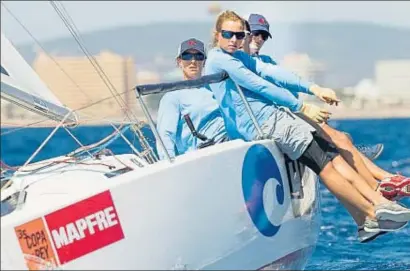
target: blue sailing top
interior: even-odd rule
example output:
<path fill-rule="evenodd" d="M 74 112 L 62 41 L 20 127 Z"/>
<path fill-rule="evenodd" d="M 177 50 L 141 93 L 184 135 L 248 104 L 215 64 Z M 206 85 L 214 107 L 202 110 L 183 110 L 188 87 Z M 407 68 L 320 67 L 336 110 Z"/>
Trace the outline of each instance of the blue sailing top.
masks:
<path fill-rule="evenodd" d="M 218 103 L 225 118 L 231 121 L 225 125 L 229 136 L 234 136 L 240 133 L 245 139 L 250 140 L 254 139 L 256 135 L 255 128 L 248 114 L 237 90 L 235 84 L 236 83 L 241 87 L 256 118 L 261 126 L 273 113 L 275 105 L 288 107 L 291 111 L 299 111 L 303 103 L 295 97 L 291 92 L 301 92 L 310 93 L 309 89 L 312 83 L 303 81 L 293 73 L 284 69 L 279 66 L 266 63 L 244 52 L 240 51 L 230 54 L 219 48 L 214 48 L 208 52 L 208 58 L 205 65 L 205 74 L 207 75 L 226 71 L 230 78 L 220 83 L 211 84 L 210 87 Z"/>
<path fill-rule="evenodd" d="M 163 96 L 160 102 L 157 119 L 157 128 L 167 150 L 171 157 L 182 154 L 186 152 L 197 148 L 202 141 L 193 136 L 184 119 L 184 115 L 188 114 L 190 117 L 196 130 L 210 139 L 213 138 L 217 141 L 226 134 L 223 119 L 216 100 L 214 99 L 213 94 L 210 90 L 204 87 L 200 88 L 185 89 L 167 93 Z M 157 149 L 160 159 L 165 159 L 165 154 L 157 141 Z"/>

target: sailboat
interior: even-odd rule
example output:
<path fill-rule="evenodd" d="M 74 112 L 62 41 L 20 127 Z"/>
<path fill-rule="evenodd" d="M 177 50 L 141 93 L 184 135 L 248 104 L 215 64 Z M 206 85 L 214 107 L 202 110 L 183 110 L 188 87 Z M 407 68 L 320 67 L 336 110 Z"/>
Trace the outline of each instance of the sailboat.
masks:
<path fill-rule="evenodd" d="M 1 217 L 1 269 L 38 270 L 85 270 L 90 269 L 143 270 L 256 270 L 303 269 L 314 250 L 318 236 L 320 219 L 317 175 L 299 163 L 288 160 L 271 140 L 264 139 L 250 142 L 234 140 L 208 146 L 176 157 L 159 161 L 150 147 L 142 154 L 129 141 L 130 153 L 117 155 L 103 150 L 109 149 L 110 138 L 86 147 L 79 142 L 80 148 L 68 154 L 36 162 L 31 161 L 58 129 L 64 129 L 74 138 L 69 129 L 81 124 L 79 115 L 73 110 L 64 106 L 23 58 L 13 45 L 2 33 L 1 38 L 1 98 L 56 122 L 55 128 L 28 160 L 5 180 L 1 192 L 1 203 L 11 207 Z M 136 86 L 134 91 L 157 141 L 161 141 L 148 108 L 144 102 L 144 96 L 159 92 L 171 91 L 186 87 L 186 82 Z M 203 77 L 189 83 L 195 85 L 226 80 L 226 75 L 217 74 Z M 121 129 L 114 126 L 116 135 L 123 138 Z M 137 133 L 144 143 L 144 135 Z"/>

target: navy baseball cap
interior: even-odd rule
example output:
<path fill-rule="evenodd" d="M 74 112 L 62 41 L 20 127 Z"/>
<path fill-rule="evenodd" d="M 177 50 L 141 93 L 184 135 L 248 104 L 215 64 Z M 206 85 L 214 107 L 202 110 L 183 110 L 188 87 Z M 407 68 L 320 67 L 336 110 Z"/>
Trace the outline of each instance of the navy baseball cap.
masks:
<path fill-rule="evenodd" d="M 250 14 L 248 21 L 250 25 L 251 31 L 266 31 L 269 35 L 270 38 L 273 38 L 272 37 L 269 30 L 269 24 L 265 18 L 264 16 L 257 14 Z"/>
<path fill-rule="evenodd" d="M 182 54 L 188 50 L 192 49 L 198 51 L 206 56 L 204 43 L 203 42 L 199 40 L 194 38 L 190 38 L 190 39 L 183 41 L 180 45 L 178 49 L 177 58 L 181 56 Z"/>

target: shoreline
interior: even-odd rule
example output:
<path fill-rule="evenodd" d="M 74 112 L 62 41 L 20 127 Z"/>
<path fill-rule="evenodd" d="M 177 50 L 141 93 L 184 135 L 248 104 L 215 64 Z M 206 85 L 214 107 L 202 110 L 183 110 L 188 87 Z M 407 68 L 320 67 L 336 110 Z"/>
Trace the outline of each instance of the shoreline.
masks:
<path fill-rule="evenodd" d="M 405 119 L 410 118 L 410 108 L 405 108 L 401 107 L 396 109 L 392 108 L 386 108 L 380 109 L 376 108 L 361 110 L 363 109 L 341 108 L 328 108 L 332 114 L 330 120 L 330 121 L 335 120 L 339 121 L 342 120 L 352 120 L 356 119 L 358 120 L 381 119 Z M 0 123 L 2 128 L 17 128 L 28 125 L 32 123 L 40 121 L 39 119 L 30 119 L 29 121 L 15 120 L 11 120 L 9 119 L 3 122 L 3 118 Z M 47 120 L 42 123 L 35 125 L 30 126 L 25 128 L 40 128 L 55 127 L 57 123 Z M 99 121 L 91 122 L 89 121 L 85 124 L 80 125 L 77 127 L 99 126 L 110 125 L 105 121 Z M 120 119 L 116 120 L 111 120 L 115 123 L 121 123 L 124 119 Z M 138 116 L 138 119 L 145 119 L 145 116 Z"/>
<path fill-rule="evenodd" d="M 335 109 L 330 110 L 332 114 L 330 120 L 338 120 L 361 119 L 383 119 L 410 118 L 410 108 L 405 108 L 401 107 L 396 109 L 390 108 L 382 108 L 384 109 L 375 108 L 363 110 L 349 108 L 345 108 Z"/>

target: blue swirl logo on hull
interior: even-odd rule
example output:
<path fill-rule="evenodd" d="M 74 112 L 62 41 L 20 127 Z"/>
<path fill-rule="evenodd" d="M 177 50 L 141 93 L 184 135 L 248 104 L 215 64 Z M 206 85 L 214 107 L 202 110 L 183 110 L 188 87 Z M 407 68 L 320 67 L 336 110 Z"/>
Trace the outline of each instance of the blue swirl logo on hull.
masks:
<path fill-rule="evenodd" d="M 275 225 L 270 221 L 265 209 L 263 198 L 264 190 L 266 183 L 270 180 L 276 180 L 277 184 L 276 189 L 276 199 L 279 205 L 283 205 L 284 201 L 284 192 L 283 183 L 277 162 L 268 148 L 260 144 L 256 144 L 249 148 L 245 156 L 242 171 L 242 186 L 245 203 L 249 214 L 255 226 L 264 236 L 271 237 L 275 235 L 280 229 L 281 225 Z"/>

